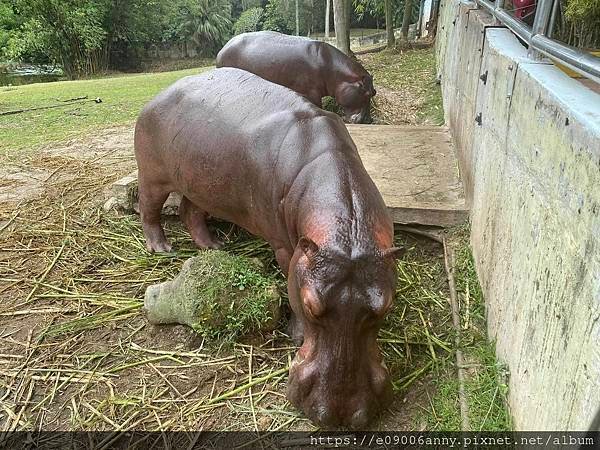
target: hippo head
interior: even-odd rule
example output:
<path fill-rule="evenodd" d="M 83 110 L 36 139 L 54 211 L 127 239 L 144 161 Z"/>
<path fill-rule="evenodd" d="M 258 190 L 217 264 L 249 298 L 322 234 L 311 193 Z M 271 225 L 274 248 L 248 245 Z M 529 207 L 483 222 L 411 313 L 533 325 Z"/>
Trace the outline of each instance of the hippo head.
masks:
<path fill-rule="evenodd" d="M 376 91 L 373 86 L 373 80 L 372 76 L 368 74 L 357 80 L 352 82 L 344 82 L 340 84 L 336 90 L 335 95 L 336 100 L 340 106 L 344 109 L 344 121 L 351 123 L 371 123 L 370 108 L 371 98 L 376 95 Z"/>
<path fill-rule="evenodd" d="M 395 259 L 403 250 L 398 248 L 368 251 L 350 256 L 334 249 L 320 247 L 308 238 L 302 237 L 299 242 L 295 252 L 288 280 L 299 295 L 290 296 L 292 308 L 303 329 L 303 342 L 291 366 L 288 388 L 288 399 L 314 422 L 324 427 L 348 427 L 356 429 L 364 427 L 374 415 L 384 407 L 391 398 L 391 383 L 376 340 L 378 331 L 394 297 L 396 276 Z"/>

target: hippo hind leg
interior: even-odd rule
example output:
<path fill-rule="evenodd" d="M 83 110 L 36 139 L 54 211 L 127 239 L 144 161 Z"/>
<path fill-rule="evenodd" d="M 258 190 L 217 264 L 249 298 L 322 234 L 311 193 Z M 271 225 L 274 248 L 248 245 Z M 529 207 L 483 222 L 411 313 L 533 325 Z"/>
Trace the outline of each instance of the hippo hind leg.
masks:
<path fill-rule="evenodd" d="M 179 214 L 182 221 L 186 226 L 193 240 L 198 247 L 204 249 L 218 249 L 224 244 L 215 238 L 208 228 L 206 221 L 207 214 L 195 206 L 185 195 L 182 199 L 179 209 Z"/>
<path fill-rule="evenodd" d="M 172 249 L 165 236 L 161 223 L 161 215 L 162 207 L 167 198 L 170 193 L 169 189 L 164 185 L 151 182 L 144 179 L 140 173 L 139 188 L 139 207 L 143 231 L 146 239 L 146 246 L 148 251 L 153 252 L 162 252 L 169 253 Z"/>

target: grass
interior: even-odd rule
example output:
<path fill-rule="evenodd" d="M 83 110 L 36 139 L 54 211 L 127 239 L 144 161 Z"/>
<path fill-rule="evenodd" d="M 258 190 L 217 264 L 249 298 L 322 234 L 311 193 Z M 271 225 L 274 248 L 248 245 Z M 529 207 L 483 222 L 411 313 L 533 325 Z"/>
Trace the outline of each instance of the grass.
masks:
<path fill-rule="evenodd" d="M 511 429 L 511 422 L 507 407 L 507 371 L 496 360 L 494 346 L 487 340 L 483 294 L 477 278 L 473 259 L 468 242 L 468 233 L 466 229 L 460 229 L 455 231 L 452 241 L 457 249 L 455 262 L 457 291 L 460 303 L 461 329 L 461 346 L 465 358 L 466 374 L 465 391 L 469 414 L 469 422 L 473 431 L 506 431 Z M 440 380 L 436 392 L 432 398 L 429 407 L 419 419 L 427 424 L 427 430 L 461 431 L 461 420 L 458 403 L 458 382 L 455 375 L 456 371 L 455 362 L 447 361 L 446 365 L 440 367 L 435 376 Z"/>
<path fill-rule="evenodd" d="M 131 124 L 136 118 L 144 104 L 160 91 L 182 77 L 198 73 L 210 67 L 205 67 L 178 71 L 119 76 L 86 80 L 45 83 L 0 88 L 0 113 L 4 112 L 59 104 L 66 100 L 87 96 L 85 102 L 72 102 L 63 107 L 26 112 L 20 114 L 0 116 L 0 156 L 17 157 L 43 146 L 92 134 L 104 128 Z M 377 87 L 384 87 L 376 98 L 375 117 L 380 123 L 443 124 L 440 88 L 435 82 L 435 65 L 433 48 L 398 52 L 387 51 L 361 56 L 361 61 L 374 76 Z M 101 98 L 103 103 L 94 103 L 95 98 Z"/>
<path fill-rule="evenodd" d="M 384 123 L 397 124 L 419 124 L 440 125 L 444 124 L 441 90 L 436 81 L 435 51 L 432 47 L 423 49 L 395 50 L 385 50 L 377 53 L 361 55 L 360 59 L 364 66 L 374 77 L 375 85 L 379 90 L 375 100 L 374 116 Z"/>
<path fill-rule="evenodd" d="M 128 124 L 135 120 L 143 106 L 160 91 L 184 76 L 196 74 L 209 68 L 205 67 L 180 71 L 119 76 L 107 78 L 34 84 L 0 88 L 0 112 L 58 104 L 61 101 L 86 96 L 90 99 L 101 98 L 102 104 L 90 101 L 57 108 L 28 112 L 12 115 L 0 116 L 0 156 L 14 156 L 42 145 L 88 135 L 104 128 Z"/>

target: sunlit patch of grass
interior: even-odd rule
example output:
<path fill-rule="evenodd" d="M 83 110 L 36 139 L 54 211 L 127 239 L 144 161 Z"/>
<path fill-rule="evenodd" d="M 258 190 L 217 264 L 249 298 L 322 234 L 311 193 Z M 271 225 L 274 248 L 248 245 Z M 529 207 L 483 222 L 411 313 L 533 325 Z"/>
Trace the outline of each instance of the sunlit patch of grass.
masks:
<path fill-rule="evenodd" d="M 210 67 L 204 67 L 178 71 L 117 76 L 105 78 L 33 84 L 9 87 L 0 87 L 0 113 L 4 112 L 62 104 L 67 100 L 88 96 L 85 102 L 74 101 L 65 106 L 0 116 L 0 156 L 20 154 L 26 150 L 50 143 L 83 136 L 101 129 L 131 123 L 137 116 L 144 105 L 159 92 L 180 78 L 206 70 Z M 97 98 L 101 98 L 101 103 L 93 102 Z"/>

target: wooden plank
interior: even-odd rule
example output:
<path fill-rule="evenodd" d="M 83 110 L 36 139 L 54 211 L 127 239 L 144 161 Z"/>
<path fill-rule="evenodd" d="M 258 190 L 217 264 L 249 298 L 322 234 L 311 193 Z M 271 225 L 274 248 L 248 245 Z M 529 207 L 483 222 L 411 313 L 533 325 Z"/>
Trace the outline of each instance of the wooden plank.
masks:
<path fill-rule="evenodd" d="M 449 133 L 445 128 L 428 126 L 354 125 L 348 125 L 349 132 L 357 146 L 364 165 L 380 191 L 395 223 L 446 226 L 458 225 L 468 219 L 468 213 L 463 188 L 459 175 L 457 161 Z"/>
<path fill-rule="evenodd" d="M 448 131 L 439 127 L 421 126 L 348 125 L 348 129 L 358 149 L 365 166 L 381 193 L 395 223 L 430 225 L 447 227 L 463 223 L 468 217 L 462 185 L 459 177 L 456 159 Z M 114 207 L 124 210 L 137 211 L 137 173 L 135 172 L 113 184 L 110 194 L 112 198 L 105 204 L 106 210 Z M 164 215 L 176 215 L 180 198 L 178 194 L 172 193 L 162 210 Z"/>

